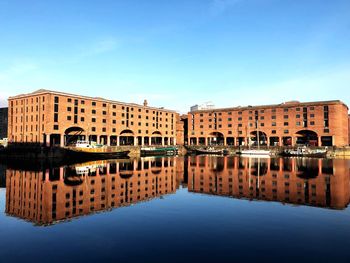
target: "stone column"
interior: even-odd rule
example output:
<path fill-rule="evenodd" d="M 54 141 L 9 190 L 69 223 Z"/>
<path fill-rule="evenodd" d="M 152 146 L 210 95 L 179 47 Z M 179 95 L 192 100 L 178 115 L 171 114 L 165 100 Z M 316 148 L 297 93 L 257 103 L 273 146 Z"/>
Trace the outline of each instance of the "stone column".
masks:
<path fill-rule="evenodd" d="M 119 146 L 120 146 L 120 136 L 117 136 L 116 139 L 116 145 Z"/>
<path fill-rule="evenodd" d="M 162 146 L 164 146 L 164 137 L 161 137 L 162 139 L 161 138 L 162 142 Z"/>
<path fill-rule="evenodd" d="M 144 138 L 145 137 L 141 136 L 141 144 L 143 147 L 144 143 Z"/>
<path fill-rule="evenodd" d="M 107 146 L 110 146 L 110 136 L 107 136 Z"/>
<path fill-rule="evenodd" d="M 137 137 L 135 135 L 134 140 L 134 146 L 137 146 Z"/>
<path fill-rule="evenodd" d="M 47 134 L 46 137 L 46 146 L 51 146 L 50 143 L 50 134 Z"/>
<path fill-rule="evenodd" d="M 60 136 L 60 146 L 63 147 L 65 146 L 65 141 L 64 143 L 65 137 L 64 133 L 63 135 L 62 133 Z"/>

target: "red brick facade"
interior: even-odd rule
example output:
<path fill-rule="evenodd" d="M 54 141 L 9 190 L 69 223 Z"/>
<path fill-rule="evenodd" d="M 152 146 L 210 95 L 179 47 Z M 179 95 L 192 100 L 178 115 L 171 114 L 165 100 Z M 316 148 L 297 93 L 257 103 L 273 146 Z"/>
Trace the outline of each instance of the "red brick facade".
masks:
<path fill-rule="evenodd" d="M 193 111 L 188 113 L 188 130 L 189 144 L 194 145 L 208 145 L 212 144 L 231 145 L 237 146 L 241 145 L 256 144 L 259 137 L 260 145 L 277 146 L 289 146 L 299 144 L 307 144 L 317 146 L 346 146 L 349 142 L 348 138 L 349 134 L 348 127 L 348 108 L 342 101 L 325 101 L 321 102 L 310 102 L 306 103 L 294 102 L 290 102 L 274 105 L 253 106 Z"/>
<path fill-rule="evenodd" d="M 162 108 L 149 107 L 146 100 L 144 105 L 134 104 L 76 95 L 59 92 L 44 90 L 39 90 L 33 93 L 25 94 L 9 98 L 9 119 L 8 128 L 9 140 L 15 142 L 39 142 L 54 145 L 68 145 L 72 139 L 92 140 L 105 145 L 172 145 L 176 144 L 176 123 L 178 116 L 176 112 Z"/>

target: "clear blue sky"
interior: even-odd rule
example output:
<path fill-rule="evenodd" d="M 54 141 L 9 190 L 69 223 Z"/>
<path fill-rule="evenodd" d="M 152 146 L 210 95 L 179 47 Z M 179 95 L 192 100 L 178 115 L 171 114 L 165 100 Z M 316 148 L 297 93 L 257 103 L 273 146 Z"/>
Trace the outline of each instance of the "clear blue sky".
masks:
<path fill-rule="evenodd" d="M 191 105 L 211 101 L 218 107 L 275 103 L 291 100 L 305 101 L 339 99 L 350 105 L 350 0 L 344 0 L 126 0 L 122 1 L 114 0 L 62 0 L 58 1 L 42 0 L 0 0 L 0 105 L 5 105 L 8 96 L 34 91 L 41 88 L 108 98 L 128 102 L 142 103 L 147 98 L 150 105 L 174 109 L 186 113 Z"/>

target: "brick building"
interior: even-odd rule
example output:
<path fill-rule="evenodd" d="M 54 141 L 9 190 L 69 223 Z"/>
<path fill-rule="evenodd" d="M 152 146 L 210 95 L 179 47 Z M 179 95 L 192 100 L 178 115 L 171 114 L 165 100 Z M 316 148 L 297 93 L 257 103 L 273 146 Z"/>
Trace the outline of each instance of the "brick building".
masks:
<path fill-rule="evenodd" d="M 8 120 L 8 108 L 0 108 L 0 139 L 7 138 Z"/>
<path fill-rule="evenodd" d="M 176 144 L 176 123 L 178 114 L 174 111 L 161 108 L 149 107 L 146 100 L 143 105 L 129 103 L 125 103 L 99 98 L 88 97 L 60 92 L 45 90 L 39 90 L 32 93 L 24 94 L 8 98 L 9 106 L 9 114 L 8 135 L 10 141 L 15 142 L 39 142 L 51 145 L 67 145 L 77 140 L 88 140 L 108 145 L 172 145 Z"/>
<path fill-rule="evenodd" d="M 188 113 L 188 130 L 189 144 L 194 145 L 210 145 L 214 144 L 239 146 L 242 145 L 257 145 L 259 140 L 259 145 L 278 146 L 287 146 L 299 144 L 305 144 L 317 146 L 343 146 L 348 145 L 349 141 L 348 120 L 348 107 L 342 101 L 337 100 L 333 101 L 310 102 L 302 103 L 295 101 L 288 102 L 276 105 L 270 105 L 239 107 L 216 109 L 196 110 Z"/>
<path fill-rule="evenodd" d="M 258 200 L 275 201 L 286 203 L 298 204 L 332 208 L 337 209 L 345 209 L 350 201 L 350 190 L 349 186 L 350 180 L 348 166 L 346 160 L 338 159 L 314 159 L 280 158 L 253 158 L 198 156 L 190 156 L 188 164 L 188 190 L 194 192 Z"/>
<path fill-rule="evenodd" d="M 139 160 L 119 161 L 104 161 L 92 162 L 74 166 L 51 169 L 37 172 L 7 169 L 6 180 L 6 213 L 39 224 L 48 224 L 76 217 L 129 205 L 159 197 L 176 191 L 176 158 L 143 158 Z"/>

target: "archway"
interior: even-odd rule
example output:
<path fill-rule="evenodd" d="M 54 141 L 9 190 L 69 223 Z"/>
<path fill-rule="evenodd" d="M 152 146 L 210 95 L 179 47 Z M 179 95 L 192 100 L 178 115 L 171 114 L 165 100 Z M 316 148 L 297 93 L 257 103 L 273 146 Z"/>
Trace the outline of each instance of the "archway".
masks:
<path fill-rule="evenodd" d="M 265 133 L 261 131 L 253 131 L 251 132 L 250 133 L 250 144 L 253 145 L 257 146 L 258 145 L 267 145 L 267 137 L 266 133 Z"/>
<path fill-rule="evenodd" d="M 224 135 L 220 132 L 211 132 L 209 135 L 208 140 L 208 144 L 211 145 L 223 145 L 224 143 Z"/>
<path fill-rule="evenodd" d="M 162 145 L 162 136 L 161 132 L 157 131 L 154 131 L 151 136 L 151 145 Z"/>
<path fill-rule="evenodd" d="M 75 144 L 78 140 L 85 140 L 85 135 L 81 134 L 84 132 L 84 129 L 80 127 L 76 126 L 72 127 L 70 127 L 65 130 L 65 145 Z"/>
<path fill-rule="evenodd" d="M 316 132 L 309 130 L 301 130 L 296 133 L 296 135 L 297 139 L 296 144 L 298 144 L 310 146 L 318 146 L 318 136 Z"/>
<path fill-rule="evenodd" d="M 120 142 L 120 145 L 134 145 L 134 135 L 133 131 L 129 130 L 130 129 L 126 129 L 122 131 L 121 130 L 119 138 Z"/>

